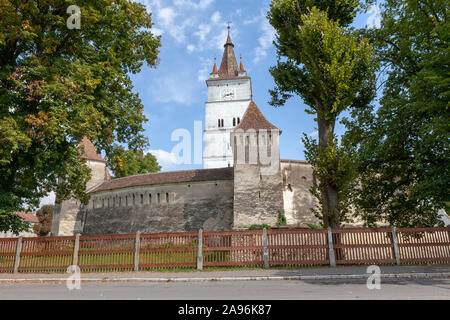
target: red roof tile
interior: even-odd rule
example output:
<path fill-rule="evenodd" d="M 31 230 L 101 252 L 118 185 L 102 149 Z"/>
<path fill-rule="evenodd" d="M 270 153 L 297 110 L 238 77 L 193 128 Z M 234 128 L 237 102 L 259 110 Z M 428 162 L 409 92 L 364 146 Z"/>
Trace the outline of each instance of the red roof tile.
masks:
<path fill-rule="evenodd" d="M 173 183 L 209 181 L 220 180 L 233 180 L 233 167 L 226 167 L 228 168 L 208 169 L 189 170 L 181 171 L 175 171 L 156 173 L 145 174 L 121 178 L 105 182 L 96 188 L 90 191 L 89 193 L 94 193 L 102 191 L 112 190 L 138 186 Z"/>
<path fill-rule="evenodd" d="M 37 217 L 34 212 L 15 212 L 21 219 L 22 221 L 26 222 L 35 223 L 39 223 L 39 221 Z"/>
<path fill-rule="evenodd" d="M 279 129 L 268 121 L 254 102 L 255 101 L 251 101 L 239 125 L 234 129 L 241 129 L 245 131 L 250 130 L 248 129 L 253 129 L 257 131 L 261 129 L 270 130 L 274 129 L 279 130 Z"/>
<path fill-rule="evenodd" d="M 81 156 L 84 158 L 90 160 L 102 161 L 105 162 L 105 160 L 97 151 L 97 150 L 93 144 L 87 137 L 83 137 L 83 138 L 79 145 L 84 147 L 84 154 Z"/>

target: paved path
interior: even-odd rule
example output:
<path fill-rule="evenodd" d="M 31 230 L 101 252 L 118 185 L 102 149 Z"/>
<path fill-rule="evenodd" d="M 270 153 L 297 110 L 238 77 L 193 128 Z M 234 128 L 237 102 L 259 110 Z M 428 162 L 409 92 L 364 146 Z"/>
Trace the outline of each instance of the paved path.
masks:
<path fill-rule="evenodd" d="M 126 300 L 143 300 L 147 299 L 166 300 L 174 299 L 183 300 L 213 300 L 217 299 L 228 300 L 247 300 L 310 299 L 315 300 L 326 299 L 441 299 L 450 300 L 450 279 L 382 279 L 380 289 L 368 290 L 365 280 L 301 281 L 232 281 L 220 282 L 216 281 L 196 282 L 170 282 L 162 283 L 142 282 L 82 283 L 80 289 L 68 290 L 64 284 L 0 284 L 0 300 L 21 299 L 84 300 L 96 299 L 105 300 L 117 299 Z"/>
<path fill-rule="evenodd" d="M 367 266 L 350 266 L 346 267 L 339 267 L 335 268 L 325 267 L 321 267 L 294 269 L 263 269 L 212 271 L 170 272 L 135 272 L 113 273 L 81 273 L 81 279 L 109 279 L 111 280 L 123 278 L 140 278 L 144 279 L 161 278 L 211 278 L 234 277 L 285 277 L 308 276 L 345 275 L 362 275 L 367 276 Z M 450 265 L 438 265 L 434 266 L 380 266 L 382 274 L 422 273 L 450 273 Z M 0 280 L 13 279 L 27 279 L 31 280 L 38 279 L 64 279 L 68 277 L 68 274 L 34 274 L 20 273 L 18 274 L 0 274 Z"/>

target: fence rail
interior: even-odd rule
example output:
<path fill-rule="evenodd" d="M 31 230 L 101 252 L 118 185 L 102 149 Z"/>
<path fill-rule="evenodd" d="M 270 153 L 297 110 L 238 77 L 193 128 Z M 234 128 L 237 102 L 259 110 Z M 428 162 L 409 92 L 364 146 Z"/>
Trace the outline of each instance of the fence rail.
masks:
<path fill-rule="evenodd" d="M 19 238 L 0 238 L 0 273 L 15 272 L 65 272 L 70 265 L 77 264 L 82 272 L 98 272 L 189 268 L 240 266 L 277 266 L 375 264 L 450 263 L 450 227 L 444 228 L 391 228 L 365 229 L 361 228 L 326 230 L 299 229 L 197 232 L 82 236 Z"/>

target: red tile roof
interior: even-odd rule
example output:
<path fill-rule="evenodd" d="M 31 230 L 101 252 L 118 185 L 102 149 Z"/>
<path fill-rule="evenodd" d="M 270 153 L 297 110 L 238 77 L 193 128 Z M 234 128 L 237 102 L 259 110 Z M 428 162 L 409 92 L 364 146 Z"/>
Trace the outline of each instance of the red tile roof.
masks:
<path fill-rule="evenodd" d="M 90 193 L 94 193 L 102 191 L 112 190 L 138 186 L 174 183 L 189 182 L 214 181 L 215 180 L 231 180 L 234 178 L 233 167 L 226 167 L 228 168 L 208 169 L 189 170 L 181 171 L 175 171 L 156 173 L 138 175 L 116 179 L 102 183 L 101 185 L 89 192 Z"/>
<path fill-rule="evenodd" d="M 255 101 L 251 101 L 239 125 L 234 129 L 241 129 L 245 131 L 250 130 L 248 129 L 253 129 L 257 131 L 261 129 L 270 130 L 274 129 L 279 130 L 279 129 L 268 121 L 254 102 Z"/>
<path fill-rule="evenodd" d="M 224 46 L 224 51 L 222 59 L 220 68 L 218 72 L 220 77 L 222 78 L 235 77 L 238 75 L 238 69 L 237 62 L 234 51 L 234 44 L 232 43 L 230 35 L 228 33 L 228 37 L 226 42 Z"/>
<path fill-rule="evenodd" d="M 216 62 L 214 62 L 213 71 L 209 74 L 213 75 L 211 74 L 217 74 L 218 73 L 217 66 Z"/>
<path fill-rule="evenodd" d="M 104 158 L 97 152 L 97 150 L 91 141 L 86 137 L 84 137 L 80 143 L 79 146 L 83 146 L 84 148 L 84 153 L 82 157 L 89 160 L 93 160 L 106 162 Z"/>
<path fill-rule="evenodd" d="M 15 212 L 21 219 L 22 221 L 26 222 L 35 223 L 39 223 L 39 221 L 37 217 L 34 212 Z"/>

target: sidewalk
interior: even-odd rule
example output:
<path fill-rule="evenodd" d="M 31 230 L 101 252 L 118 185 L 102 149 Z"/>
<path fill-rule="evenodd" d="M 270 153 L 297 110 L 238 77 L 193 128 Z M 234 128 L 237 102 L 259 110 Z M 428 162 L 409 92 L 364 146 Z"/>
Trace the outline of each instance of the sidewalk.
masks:
<path fill-rule="evenodd" d="M 172 272 L 135 272 L 113 273 L 81 273 L 81 281 L 87 281 L 91 282 L 100 281 L 104 282 L 127 281 L 150 282 L 184 281 L 184 282 L 199 281 L 276 280 L 324 280 L 347 279 L 365 279 L 373 273 L 367 273 L 367 266 L 347 266 L 333 268 L 327 267 L 295 269 L 266 269 L 210 271 Z M 381 278 L 450 278 L 450 265 L 440 265 L 438 266 L 381 266 Z M 0 283 L 32 283 L 36 282 L 41 283 L 58 283 L 66 280 L 70 274 L 34 274 L 20 273 L 18 274 L 0 274 Z"/>

